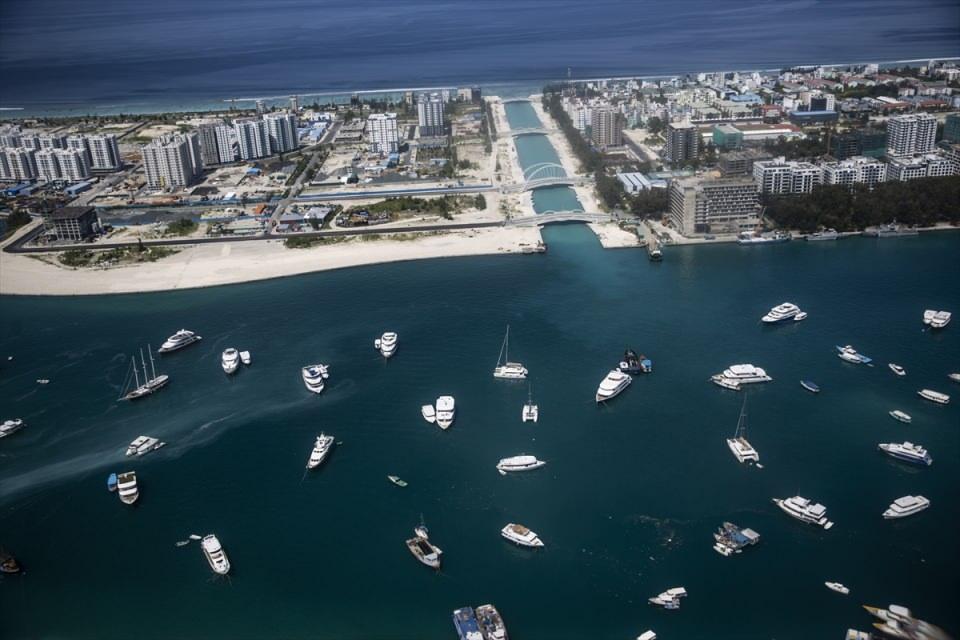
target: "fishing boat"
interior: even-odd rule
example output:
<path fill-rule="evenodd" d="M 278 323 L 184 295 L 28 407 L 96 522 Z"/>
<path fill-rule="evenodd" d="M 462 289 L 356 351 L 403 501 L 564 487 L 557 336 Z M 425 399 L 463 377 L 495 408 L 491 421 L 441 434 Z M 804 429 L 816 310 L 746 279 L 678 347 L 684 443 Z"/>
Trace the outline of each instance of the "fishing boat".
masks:
<path fill-rule="evenodd" d="M 922 389 L 917 392 L 919 396 L 927 400 L 940 404 L 948 404 L 950 400 L 950 396 L 946 394 L 928 389 Z"/>
<path fill-rule="evenodd" d="M 894 363 L 888 363 L 888 366 L 891 371 L 898 376 L 906 376 L 906 370 L 901 366 Z"/>
<path fill-rule="evenodd" d="M 212 570 L 219 575 L 225 575 L 229 573 L 231 566 L 226 554 L 217 536 L 212 534 L 203 537 L 201 546 L 204 554 Z"/>
<path fill-rule="evenodd" d="M 812 393 L 819 393 L 820 389 L 818 385 L 812 381 L 808 380 L 801 380 L 800 384 L 803 388 Z"/>
<path fill-rule="evenodd" d="M 395 475 L 388 475 L 387 478 L 390 482 L 399 487 L 407 487 L 408 483 Z"/>
<path fill-rule="evenodd" d="M 142 349 L 140 349 L 140 357 L 144 379 L 142 384 L 139 378 L 136 356 L 131 357 L 131 371 L 126 380 L 119 399 L 126 400 L 135 400 L 150 395 L 164 387 L 169 381 L 169 376 L 165 374 L 157 375 L 151 350 L 148 344 L 148 353 L 151 367 L 149 374 L 147 368 Z"/>
<path fill-rule="evenodd" d="M 759 463 L 759 455 L 746 438 L 747 421 L 746 404 L 746 397 L 744 397 L 734 437 L 726 440 L 729 448 L 737 460 L 741 463 Z"/>
<path fill-rule="evenodd" d="M 442 550 L 429 541 L 427 527 L 422 524 L 414 529 L 415 537 L 406 540 L 406 546 L 418 561 L 427 566 L 434 569 L 439 569 L 442 561 Z"/>
<path fill-rule="evenodd" d="M 315 445 L 308 460 L 306 467 L 308 469 L 314 469 L 320 465 L 326 458 L 330 451 L 334 443 L 334 437 L 322 433 L 315 439 Z"/>
<path fill-rule="evenodd" d="M 120 500 L 125 504 L 132 505 L 139 499 L 139 493 L 136 475 L 134 471 L 129 471 L 124 473 L 118 474 L 118 483 L 117 487 Z"/>
<path fill-rule="evenodd" d="M 844 595 L 848 595 L 850 593 L 850 589 L 842 584 L 838 582 L 828 582 L 830 581 L 824 583 L 827 588 Z"/>
<path fill-rule="evenodd" d="M 436 413 L 435 409 L 433 405 L 428 404 L 421 407 L 421 413 L 424 420 L 433 425 L 436 421 Z"/>
<path fill-rule="evenodd" d="M 108 491 L 113 492 L 117 491 L 118 485 L 118 478 L 116 473 L 110 473 L 107 480 L 107 485 Z"/>
<path fill-rule="evenodd" d="M 22 419 L 16 418 L 18 419 L 5 420 L 0 426 L 0 438 L 4 438 L 9 436 L 23 428 L 26 424 Z"/>
<path fill-rule="evenodd" d="M 131 442 L 126 451 L 125 456 L 137 455 L 138 457 L 163 447 L 167 443 L 159 441 L 157 438 L 146 436 L 140 436 Z"/>
<path fill-rule="evenodd" d="M 912 420 L 912 417 L 908 414 L 900 410 L 892 410 L 887 414 L 895 419 L 901 422 L 909 424 Z"/>
<path fill-rule="evenodd" d="M 494 378 L 511 379 L 526 379 L 528 371 L 521 363 L 509 361 L 509 325 L 507 325 L 506 333 L 501 349 L 497 364 L 493 372 Z"/>
<path fill-rule="evenodd" d="M 21 567 L 15 558 L 10 554 L 4 551 L 0 551 L 0 573 L 9 574 L 15 574 L 21 572 Z"/>
<path fill-rule="evenodd" d="M 531 421 L 537 423 L 539 414 L 538 409 L 538 405 L 534 404 L 532 400 L 532 384 L 528 388 L 528 402 L 523 406 L 522 413 L 522 421 L 525 422 Z"/>

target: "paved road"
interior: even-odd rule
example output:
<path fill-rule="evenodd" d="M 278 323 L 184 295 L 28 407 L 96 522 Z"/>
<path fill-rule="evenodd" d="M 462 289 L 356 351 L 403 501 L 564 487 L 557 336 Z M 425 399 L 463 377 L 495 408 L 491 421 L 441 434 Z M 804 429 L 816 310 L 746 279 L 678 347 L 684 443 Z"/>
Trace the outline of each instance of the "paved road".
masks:
<path fill-rule="evenodd" d="M 383 198 L 397 196 L 474 194 L 495 191 L 497 187 L 487 184 L 479 185 L 467 185 L 451 187 L 435 187 L 373 190 L 339 191 L 325 192 L 298 196 L 295 201 L 302 202 L 311 202 L 358 199 Z"/>
<path fill-rule="evenodd" d="M 320 146 L 316 145 L 313 149 L 307 166 L 298 176 L 294 183 L 290 188 L 289 195 L 281 200 L 275 207 L 269 223 L 271 229 L 278 223 L 284 211 L 289 204 L 296 199 L 303 187 L 303 183 L 305 178 L 322 158 Z"/>

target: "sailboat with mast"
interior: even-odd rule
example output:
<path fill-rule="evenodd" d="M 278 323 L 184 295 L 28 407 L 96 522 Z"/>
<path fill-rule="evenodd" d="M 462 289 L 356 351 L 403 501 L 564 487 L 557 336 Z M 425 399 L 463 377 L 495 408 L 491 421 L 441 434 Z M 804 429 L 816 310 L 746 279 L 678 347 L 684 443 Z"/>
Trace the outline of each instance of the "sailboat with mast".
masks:
<path fill-rule="evenodd" d="M 514 379 L 525 379 L 529 371 L 521 363 L 509 361 L 509 325 L 507 325 L 505 337 L 501 349 L 497 365 L 492 373 L 495 378 Z"/>
<path fill-rule="evenodd" d="M 169 380 L 169 376 L 165 374 L 157 374 L 151 348 L 148 344 L 147 352 L 150 362 L 150 368 L 149 373 L 147 368 L 143 350 L 140 348 L 140 359 L 144 381 L 141 383 L 135 354 L 131 359 L 131 367 L 132 377 L 129 373 L 119 400 L 135 400 L 154 393 L 166 385 Z"/>
<path fill-rule="evenodd" d="M 728 446 L 733 454 L 740 463 L 755 463 L 759 469 L 763 467 L 759 464 L 759 454 L 746 439 L 747 420 L 746 405 L 746 398 L 744 398 L 734 438 L 727 439 Z"/>
<path fill-rule="evenodd" d="M 528 385 L 528 402 L 524 406 L 522 412 L 522 421 L 524 422 L 531 421 L 535 423 L 538 422 L 538 405 L 534 404 L 532 398 L 532 385 Z"/>

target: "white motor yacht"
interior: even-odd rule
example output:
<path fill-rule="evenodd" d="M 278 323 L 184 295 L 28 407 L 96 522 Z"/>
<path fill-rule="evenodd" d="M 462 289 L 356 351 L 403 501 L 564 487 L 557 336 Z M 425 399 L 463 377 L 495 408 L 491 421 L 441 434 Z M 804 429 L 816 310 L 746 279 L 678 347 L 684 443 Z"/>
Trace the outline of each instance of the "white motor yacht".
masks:
<path fill-rule="evenodd" d="M 455 418 L 455 399 L 451 396 L 439 396 L 436 402 L 436 424 L 441 428 L 445 430 L 451 426 Z"/>
<path fill-rule="evenodd" d="M 830 581 L 824 583 L 827 588 L 844 595 L 848 595 L 850 593 L 850 589 L 842 584 L 838 582 L 828 582 Z"/>
<path fill-rule="evenodd" d="M 888 509 L 883 512 L 884 519 L 897 519 L 906 517 L 921 512 L 930 506 L 930 500 L 922 496 L 916 496 L 908 495 L 897 499 L 889 505 Z"/>
<path fill-rule="evenodd" d="M 145 436 L 139 436 L 129 445 L 126 451 L 126 456 L 131 456 L 133 455 L 140 456 L 163 447 L 166 443 L 160 441 L 156 438 Z"/>
<path fill-rule="evenodd" d="M 398 334 L 394 332 L 385 332 L 380 338 L 375 340 L 374 343 L 375 348 L 379 350 L 383 357 L 387 359 L 391 358 L 395 354 L 398 344 Z"/>
<path fill-rule="evenodd" d="M 213 533 L 202 538 L 201 547 L 206 558 L 212 570 L 219 575 L 225 575 L 229 573 L 230 569 L 230 562 L 217 537 Z"/>
<path fill-rule="evenodd" d="M 17 419 L 5 420 L 0 426 L 0 439 L 11 435 L 25 426 L 24 420 L 18 418 Z"/>
<path fill-rule="evenodd" d="M 535 532 L 520 524 L 508 523 L 501 531 L 502 537 L 521 546 L 536 548 L 543 547 L 544 544 Z"/>
<path fill-rule="evenodd" d="M 872 362 L 872 359 L 864 355 L 857 352 L 851 345 L 841 346 L 837 345 L 836 348 L 838 351 L 838 356 L 845 361 L 855 364 L 868 364 Z"/>
<path fill-rule="evenodd" d="M 539 415 L 538 406 L 532 402 L 532 385 L 528 390 L 528 402 L 523 406 L 522 413 L 522 421 L 525 422 L 531 421 L 537 424 Z"/>
<path fill-rule="evenodd" d="M 316 438 L 315 445 L 311 453 L 306 466 L 307 469 L 313 469 L 319 466 L 325 460 L 331 449 L 334 443 L 334 437 L 322 434 Z"/>
<path fill-rule="evenodd" d="M 239 352 L 240 359 L 242 363 L 247 366 L 251 365 L 252 359 L 250 351 L 245 350 Z"/>
<path fill-rule="evenodd" d="M 954 382 L 960 383 L 960 373 L 951 373 L 947 375 L 949 379 Z"/>
<path fill-rule="evenodd" d="M 428 423 L 433 424 L 436 422 L 436 414 L 434 406 L 429 404 L 421 406 L 421 413 L 423 417 Z"/>
<path fill-rule="evenodd" d="M 910 463 L 928 466 L 932 465 L 933 460 L 928 451 L 920 445 L 906 441 L 902 443 L 882 443 L 877 446 L 882 451 L 893 457 Z"/>
<path fill-rule="evenodd" d="M 189 330 L 181 329 L 171 336 L 163 343 L 158 351 L 161 354 L 175 351 L 201 340 L 202 337 Z"/>
<path fill-rule="evenodd" d="M 497 378 L 510 379 L 526 379 L 528 371 L 521 363 L 509 361 L 509 325 L 508 325 L 497 364 L 493 372 L 493 376 Z"/>
<path fill-rule="evenodd" d="M 839 234 L 834 228 L 827 228 L 820 231 L 805 236 L 805 240 L 810 241 L 826 241 L 839 239 Z"/>
<path fill-rule="evenodd" d="M 501 459 L 498 463 L 496 467 L 498 471 L 501 475 L 505 475 L 509 472 L 517 472 L 534 470 L 543 466 L 547 463 L 538 459 L 534 456 L 530 455 L 520 455 Z"/>
<path fill-rule="evenodd" d="M 487 640 L 508 640 L 508 634 L 504 623 L 501 616 L 495 607 L 491 604 L 485 604 L 477 607 L 475 612 L 478 626 L 483 637 Z"/>
<path fill-rule="evenodd" d="M 772 324 L 788 321 L 797 321 L 807 318 L 806 314 L 801 311 L 795 304 L 789 302 L 785 302 L 774 307 L 765 315 L 761 319 L 763 323 Z M 803 314 L 801 318 L 799 314 Z"/>
<path fill-rule="evenodd" d="M 134 471 L 127 472 L 118 474 L 117 479 L 118 483 L 117 485 L 118 495 L 121 501 L 126 504 L 131 505 L 136 502 L 139 497 L 139 493 L 136 475 Z"/>
<path fill-rule="evenodd" d="M 913 418 L 908 414 L 900 410 L 893 410 L 887 413 L 895 419 L 904 423 L 910 424 Z"/>
<path fill-rule="evenodd" d="M 927 400 L 940 404 L 948 404 L 950 400 L 950 396 L 946 394 L 928 389 L 923 389 L 918 391 L 918 395 Z"/>
<path fill-rule="evenodd" d="M 321 364 L 315 364 L 302 367 L 301 372 L 302 378 L 307 389 L 312 392 L 318 394 L 323 391 L 325 385 L 324 380 L 329 377 L 328 366 Z"/>
<path fill-rule="evenodd" d="M 901 366 L 894 363 L 888 363 L 888 367 L 892 372 L 901 377 L 906 375 L 906 370 Z"/>
<path fill-rule="evenodd" d="M 657 640 L 657 634 L 651 630 L 647 630 L 639 635 L 635 640 Z"/>
<path fill-rule="evenodd" d="M 746 398 L 744 398 L 735 434 L 735 436 L 726 440 L 728 446 L 733 454 L 740 463 L 759 463 L 759 454 L 748 441 L 746 438 L 747 421 L 746 406 Z"/>
<path fill-rule="evenodd" d="M 597 403 L 604 402 L 615 397 L 624 391 L 632 382 L 632 377 L 628 374 L 624 373 L 618 369 L 614 369 L 609 371 L 598 387 L 595 397 Z"/>
<path fill-rule="evenodd" d="M 923 319 L 924 323 L 935 329 L 944 328 L 950 321 L 953 315 L 948 311 L 927 310 L 924 312 Z"/>
<path fill-rule="evenodd" d="M 740 390 L 741 386 L 745 384 L 751 384 L 771 381 L 772 379 L 763 369 L 750 364 L 735 364 L 726 369 L 722 373 L 711 376 L 711 381 L 722 387 L 734 390 Z"/>
<path fill-rule="evenodd" d="M 800 496 L 796 496 L 785 499 L 780 499 L 774 498 L 773 502 L 786 513 L 795 518 L 804 522 L 817 525 L 822 527 L 826 530 L 830 529 L 834 523 L 828 520 L 826 516 L 827 508 L 823 505 L 818 503 L 812 504 L 810 500 Z"/>
<path fill-rule="evenodd" d="M 687 596 L 687 592 L 684 587 L 675 587 L 667 590 L 655 596 L 648 599 L 649 603 L 673 610 L 680 608 L 680 599 Z"/>
<path fill-rule="evenodd" d="M 222 351 L 222 367 L 225 373 L 229 375 L 236 372 L 240 364 L 240 355 L 237 349 L 232 347 Z"/>

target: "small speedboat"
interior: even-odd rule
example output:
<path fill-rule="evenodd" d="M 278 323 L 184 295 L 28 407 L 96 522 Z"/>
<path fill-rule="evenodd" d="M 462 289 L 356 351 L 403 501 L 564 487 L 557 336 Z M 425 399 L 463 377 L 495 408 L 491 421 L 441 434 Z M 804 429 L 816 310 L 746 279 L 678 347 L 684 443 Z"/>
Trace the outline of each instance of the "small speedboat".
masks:
<path fill-rule="evenodd" d="M 893 363 L 889 363 L 888 366 L 892 372 L 899 376 L 906 376 L 906 370 L 901 366 Z"/>
<path fill-rule="evenodd" d="M 960 383 L 960 373 L 951 373 L 947 375 L 949 379 L 954 382 Z"/>
<path fill-rule="evenodd" d="M 26 425 L 22 419 L 16 418 L 18 419 L 6 420 L 0 425 L 0 439 L 9 436 L 18 431 Z"/>
<path fill-rule="evenodd" d="M 887 413 L 895 419 L 904 423 L 910 424 L 913 418 L 908 414 L 900 410 L 893 410 Z"/>
<path fill-rule="evenodd" d="M 429 404 L 421 406 L 421 412 L 422 416 L 428 423 L 433 424 L 436 422 L 436 412 L 434 406 Z"/>
<path fill-rule="evenodd" d="M 108 477 L 107 481 L 107 485 L 108 491 L 113 492 L 117 490 L 118 482 L 118 478 L 116 473 L 111 473 Z"/>
<path fill-rule="evenodd" d="M 842 584 L 838 582 L 826 582 L 824 583 L 827 588 L 839 593 L 846 595 L 850 593 L 850 589 Z"/>
<path fill-rule="evenodd" d="M 800 385 L 805 389 L 812 393 L 820 393 L 820 387 L 812 381 L 808 380 L 801 380 Z"/>
<path fill-rule="evenodd" d="M 1 551 L 0 552 L 0 573 L 9 574 L 15 574 L 21 572 L 21 567 L 15 558 L 11 554 Z"/>
<path fill-rule="evenodd" d="M 241 361 L 244 365 L 250 365 L 252 360 L 251 355 L 249 351 L 240 351 L 239 354 Z"/>
<path fill-rule="evenodd" d="M 390 482 L 399 487 L 407 487 L 408 483 L 395 475 L 388 475 L 387 478 Z"/>
<path fill-rule="evenodd" d="M 222 351 L 221 364 L 224 372 L 229 375 L 236 372 L 240 363 L 240 356 L 238 350 L 232 347 Z"/>

